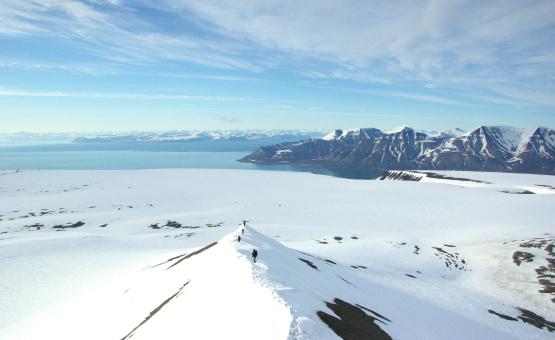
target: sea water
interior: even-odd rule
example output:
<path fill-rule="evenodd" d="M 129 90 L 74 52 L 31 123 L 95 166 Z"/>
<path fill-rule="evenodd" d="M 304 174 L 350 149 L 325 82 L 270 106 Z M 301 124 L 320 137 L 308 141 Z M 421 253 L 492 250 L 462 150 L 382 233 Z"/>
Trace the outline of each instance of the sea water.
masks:
<path fill-rule="evenodd" d="M 321 167 L 294 166 L 285 164 L 256 164 L 239 162 L 238 160 L 249 154 L 258 147 L 264 145 L 275 144 L 276 140 L 255 140 L 253 141 L 208 141 L 174 142 L 116 143 L 67 143 L 24 145 L 6 145 L 0 146 L 0 170 L 117 170 L 140 169 L 179 168 L 232 169 L 244 169 L 282 171 L 294 171 L 309 172 L 346 178 L 359 179 L 372 179 L 378 177 L 382 172 L 359 169 L 336 169 Z"/>

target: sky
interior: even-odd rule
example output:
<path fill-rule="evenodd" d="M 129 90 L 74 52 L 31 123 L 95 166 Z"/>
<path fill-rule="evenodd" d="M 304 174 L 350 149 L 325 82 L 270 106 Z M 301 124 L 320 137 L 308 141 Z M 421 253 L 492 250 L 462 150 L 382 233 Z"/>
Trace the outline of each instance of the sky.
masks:
<path fill-rule="evenodd" d="M 324 0 L 202 0 L 0 0 L 0 132 L 31 131 L 35 132 L 88 131 L 262 129 L 326 129 L 364 127 L 388 128 L 405 125 L 420 129 L 472 128 L 480 125 L 545 126 L 555 128 L 555 1 L 506 1 L 416 0 L 412 1 Z"/>

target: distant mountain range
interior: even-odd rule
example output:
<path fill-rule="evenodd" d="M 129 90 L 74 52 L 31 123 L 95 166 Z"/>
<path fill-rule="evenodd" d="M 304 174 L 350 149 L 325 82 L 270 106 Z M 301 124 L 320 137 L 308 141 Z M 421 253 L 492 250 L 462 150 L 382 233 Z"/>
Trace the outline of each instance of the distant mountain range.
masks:
<path fill-rule="evenodd" d="M 16 132 L 14 133 L 0 133 L 0 145 L 10 145 L 14 144 L 16 145 L 35 144 L 66 143 L 74 139 L 80 135 L 76 133 L 64 132 L 55 133 L 47 132 L 43 133 L 29 132 Z"/>
<path fill-rule="evenodd" d="M 497 171 L 555 174 L 555 130 L 543 127 L 528 129 L 500 126 L 482 126 L 466 133 L 459 129 L 437 132 L 418 132 L 409 127 L 405 127 L 384 131 L 372 128 L 365 128 L 345 130 L 337 129 L 320 139 L 310 139 L 261 147 L 242 159 L 243 162 L 264 163 L 287 163 L 299 165 L 318 165 L 334 167 L 380 169 L 379 170 L 398 169 Z"/>
<path fill-rule="evenodd" d="M 269 139 L 292 140 L 312 138 L 316 136 L 321 136 L 323 132 L 290 130 L 230 130 L 226 131 L 180 131 L 158 132 L 140 132 L 124 134 L 109 134 L 90 137 L 78 137 L 73 140 L 74 143 L 131 143 L 154 142 L 181 142 L 204 141 L 240 141 Z"/>

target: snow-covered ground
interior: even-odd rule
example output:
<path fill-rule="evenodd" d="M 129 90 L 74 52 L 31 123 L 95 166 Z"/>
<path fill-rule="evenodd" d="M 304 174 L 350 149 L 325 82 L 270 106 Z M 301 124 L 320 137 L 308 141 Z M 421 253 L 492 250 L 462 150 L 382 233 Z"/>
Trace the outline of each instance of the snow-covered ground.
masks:
<path fill-rule="evenodd" d="M 333 339 L 346 330 L 357 339 L 362 332 L 379 338 L 414 339 L 544 339 L 553 338 L 555 315 L 553 285 L 555 274 L 554 237 L 555 176 L 457 172 L 435 172 L 451 178 L 427 178 L 419 181 L 358 181 L 304 173 L 186 169 L 178 170 L 90 171 L 34 171 L 0 173 L 0 339 L 162 339 L 183 338 L 206 339 Z M 259 249 L 258 263 L 253 264 L 249 254 L 252 248 Z M 244 235 L 238 226 L 248 220 Z M 461 181 L 453 178 L 474 179 L 482 182 Z M 513 194 L 525 190 L 536 194 Z"/>
<path fill-rule="evenodd" d="M 480 188 L 491 191 L 495 190 L 506 193 L 521 194 L 555 194 L 555 185 L 553 185 L 553 180 L 554 176 L 546 175 L 524 174 L 488 172 L 460 171 L 435 171 L 392 170 L 387 172 L 393 176 L 406 174 L 422 182 L 445 184 L 465 187 Z"/>

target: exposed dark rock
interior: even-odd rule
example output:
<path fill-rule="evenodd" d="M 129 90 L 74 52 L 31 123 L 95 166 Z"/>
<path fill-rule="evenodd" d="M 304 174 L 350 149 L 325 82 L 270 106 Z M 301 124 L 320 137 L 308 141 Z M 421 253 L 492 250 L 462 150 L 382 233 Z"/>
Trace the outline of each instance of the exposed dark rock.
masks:
<path fill-rule="evenodd" d="M 492 310 L 488 310 L 489 313 L 496 315 L 501 318 L 506 320 L 513 321 L 518 321 L 518 319 L 504 314 L 500 313 L 497 312 Z"/>
<path fill-rule="evenodd" d="M 308 253 L 301 251 L 297 251 L 302 254 L 310 257 L 315 258 L 315 256 Z"/>
<path fill-rule="evenodd" d="M 507 190 L 501 190 L 501 192 L 511 194 L 535 194 L 534 192 L 526 190 L 511 191 Z"/>
<path fill-rule="evenodd" d="M 463 271 L 470 271 L 470 269 L 468 268 L 466 260 L 460 256 L 460 254 L 456 252 L 455 253 L 451 253 L 439 247 L 431 247 L 437 251 L 434 255 L 444 262 L 446 268 L 451 269 L 457 269 Z"/>
<path fill-rule="evenodd" d="M 555 246 L 554 248 L 554 243 L 552 243 L 548 244 L 545 248 L 545 251 L 551 256 L 555 256 L 555 251 L 554 253 Z"/>
<path fill-rule="evenodd" d="M 380 318 L 371 316 L 364 312 L 362 306 L 354 305 L 337 298 L 331 303 L 326 301 L 326 305 L 337 317 L 318 310 L 317 314 L 321 320 L 341 338 L 345 340 L 388 340 L 393 339 L 374 322 L 377 321 L 384 323 L 388 319 L 380 320 Z"/>
<path fill-rule="evenodd" d="M 555 187 L 549 185 L 541 184 L 536 184 L 536 186 L 549 188 L 550 189 L 555 190 Z"/>
<path fill-rule="evenodd" d="M 36 224 L 29 225 L 25 225 L 24 228 L 30 229 L 34 228 L 34 230 L 40 230 L 43 226 L 44 228 L 44 225 L 39 223 L 34 223 Z"/>
<path fill-rule="evenodd" d="M 216 245 L 217 243 L 218 242 L 214 242 L 198 250 L 192 252 L 183 256 L 177 261 L 173 264 L 167 268 L 167 270 L 175 266 L 185 260 L 191 257 L 199 254 L 203 252 Z"/>
<path fill-rule="evenodd" d="M 555 258 L 551 258 L 547 257 L 546 260 L 546 264 L 539 267 L 535 270 L 538 275 L 538 282 L 543 288 L 538 292 L 548 294 L 555 295 Z M 555 304 L 555 296 L 552 300 Z"/>
<path fill-rule="evenodd" d="M 386 323 L 382 321 L 392 322 L 391 321 L 391 320 L 382 315 L 377 312 L 373 310 L 363 306 L 359 304 L 356 304 L 358 307 L 371 313 L 380 319 L 382 320 L 377 320 L 385 324 Z"/>
<path fill-rule="evenodd" d="M 149 268 L 154 268 L 164 264 L 168 263 L 177 259 L 183 257 L 187 255 L 187 253 L 184 253 L 170 258 L 162 262 L 152 266 Z"/>
<path fill-rule="evenodd" d="M 188 285 L 190 281 L 188 281 L 182 285 L 178 290 L 178 291 L 171 296 L 151 311 L 147 317 L 129 332 L 128 334 L 121 338 L 121 340 L 125 340 L 131 338 L 137 329 L 139 328 L 147 322 L 151 318 L 156 314 L 167 304 L 181 293 L 184 288 Z"/>
<path fill-rule="evenodd" d="M 341 280 L 352 286 L 356 288 L 356 286 L 352 284 L 352 283 L 342 277 L 338 275 L 337 275 Z"/>
<path fill-rule="evenodd" d="M 352 268 L 357 269 L 361 268 L 362 269 L 367 269 L 367 267 L 362 265 L 351 265 Z"/>
<path fill-rule="evenodd" d="M 532 262 L 534 257 L 534 255 L 530 253 L 527 252 L 515 251 L 512 256 L 513 261 L 518 267 L 523 262 Z"/>
<path fill-rule="evenodd" d="M 298 259 L 303 262 L 312 268 L 319 271 L 318 267 L 311 262 L 311 261 L 301 258 Z"/>
<path fill-rule="evenodd" d="M 517 310 L 519 310 L 522 314 L 517 318 L 524 322 L 532 325 L 543 330 L 544 326 L 549 332 L 555 331 L 555 322 L 548 321 L 543 317 L 523 308 L 518 307 Z"/>
<path fill-rule="evenodd" d="M 82 226 L 86 224 L 85 223 L 81 221 L 79 221 L 75 223 L 70 223 L 63 225 L 56 225 L 52 227 L 53 229 L 60 230 L 64 230 L 70 228 L 77 228 Z"/>
<path fill-rule="evenodd" d="M 165 225 L 165 227 L 177 228 L 181 228 L 183 227 L 182 224 L 179 223 L 175 221 L 170 220 L 169 219 Z"/>
<path fill-rule="evenodd" d="M 168 238 L 173 237 L 173 238 L 190 237 L 194 235 L 196 233 L 179 233 L 181 234 L 170 235 L 166 235 L 163 237 Z"/>
<path fill-rule="evenodd" d="M 411 173 L 400 171 L 385 171 L 381 177 L 380 176 L 379 180 L 391 180 L 412 181 L 421 181 L 421 180 L 423 176 L 419 176 Z"/>
<path fill-rule="evenodd" d="M 487 184 L 491 184 L 490 182 L 473 179 L 466 178 L 460 177 L 454 177 L 435 173 L 431 172 L 421 172 L 424 174 L 429 178 L 452 180 L 462 181 L 480 183 Z"/>
<path fill-rule="evenodd" d="M 521 247 L 526 248 L 539 248 L 537 249 L 544 247 L 545 245 L 552 244 L 554 240 L 553 239 L 541 238 L 537 238 L 535 239 L 529 240 L 518 245 Z"/>
<path fill-rule="evenodd" d="M 170 229 L 168 228 L 179 229 L 181 228 L 186 229 L 197 229 L 201 227 L 199 226 L 183 225 L 180 223 L 176 221 L 168 220 L 164 225 L 160 225 L 160 223 L 151 224 L 148 228 L 155 229 L 159 229 L 163 228 Z M 215 227 L 220 226 L 223 222 L 220 223 L 216 225 L 208 224 L 206 225 L 209 227 Z"/>

